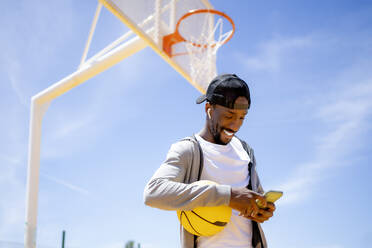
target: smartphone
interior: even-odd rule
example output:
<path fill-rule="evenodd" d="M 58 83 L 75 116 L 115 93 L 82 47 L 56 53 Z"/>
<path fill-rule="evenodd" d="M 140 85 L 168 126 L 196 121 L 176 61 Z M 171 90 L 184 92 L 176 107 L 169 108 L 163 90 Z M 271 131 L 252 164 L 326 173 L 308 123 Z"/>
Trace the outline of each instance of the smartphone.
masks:
<path fill-rule="evenodd" d="M 273 203 L 280 198 L 283 194 L 283 192 L 281 191 L 269 191 L 265 193 L 264 196 L 266 198 L 267 202 Z M 257 205 L 261 208 L 264 207 L 259 203 L 261 202 L 257 201 Z"/>

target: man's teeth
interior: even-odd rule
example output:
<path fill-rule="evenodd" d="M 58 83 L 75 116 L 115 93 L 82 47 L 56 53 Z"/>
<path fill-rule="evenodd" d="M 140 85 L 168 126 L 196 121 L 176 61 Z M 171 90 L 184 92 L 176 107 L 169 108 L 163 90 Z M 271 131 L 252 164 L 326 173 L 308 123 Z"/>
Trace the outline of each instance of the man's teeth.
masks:
<path fill-rule="evenodd" d="M 231 136 L 235 133 L 230 132 L 226 131 L 228 130 L 223 130 L 225 134 L 229 135 L 227 136 Z"/>

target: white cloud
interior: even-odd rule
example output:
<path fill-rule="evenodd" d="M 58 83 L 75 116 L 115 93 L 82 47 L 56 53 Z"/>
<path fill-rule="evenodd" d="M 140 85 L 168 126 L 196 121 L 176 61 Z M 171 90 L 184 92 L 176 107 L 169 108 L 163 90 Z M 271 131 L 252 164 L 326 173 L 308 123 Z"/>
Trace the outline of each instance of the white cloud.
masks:
<path fill-rule="evenodd" d="M 21 160 L 21 159 L 17 157 L 13 157 L 5 154 L 0 154 L 0 160 L 6 161 L 7 163 L 14 164 L 19 164 Z"/>
<path fill-rule="evenodd" d="M 77 133 L 82 131 L 92 125 L 95 119 L 95 118 L 92 114 L 88 114 L 74 119 L 68 119 L 64 121 L 62 120 L 57 121 L 56 125 L 53 125 L 53 130 L 50 130 L 48 134 L 48 139 L 54 140 L 65 139 L 71 137 L 73 137 Z"/>
<path fill-rule="evenodd" d="M 368 131 L 368 118 L 372 116 L 372 86 L 372 80 L 368 80 L 358 84 L 354 84 L 350 85 L 331 96 L 325 94 L 323 99 L 327 99 L 327 103 L 320 106 L 316 115 L 319 121 L 325 125 L 327 131 L 317 137 L 317 143 L 315 147 L 314 160 L 298 166 L 295 172 L 290 179 L 278 187 L 286 192 L 286 197 L 281 200 L 279 204 L 285 204 L 297 202 L 311 194 L 311 185 L 314 185 L 324 178 L 324 172 L 328 169 L 336 167 L 348 165 L 349 161 L 345 158 L 361 145 L 361 141 L 365 132 Z"/>
<path fill-rule="evenodd" d="M 251 70 L 265 71 L 274 72 L 278 72 L 281 67 L 282 61 L 285 57 L 286 53 L 292 52 L 298 49 L 304 49 L 312 44 L 312 39 L 309 35 L 309 37 L 295 37 L 287 38 L 281 37 L 275 38 L 267 42 L 262 43 L 259 48 L 259 52 L 257 55 L 244 58 L 244 62 L 247 68 Z"/>
<path fill-rule="evenodd" d="M 40 175 L 49 180 L 65 187 L 69 189 L 84 195 L 86 196 L 90 196 L 91 194 L 89 191 L 79 186 L 75 185 L 72 184 L 63 180 L 53 177 L 41 172 Z"/>
<path fill-rule="evenodd" d="M 27 108 L 28 108 L 29 104 L 30 100 L 29 102 L 30 97 L 25 95 L 19 82 L 19 74 L 20 76 L 19 69 L 19 63 L 18 65 L 17 61 L 12 61 L 9 66 L 8 72 L 9 74 L 9 78 L 12 90 L 13 90 L 17 97 L 19 101 L 19 103 Z"/>
<path fill-rule="evenodd" d="M 326 170 L 336 167 L 348 165 L 348 155 L 362 146 L 363 135 L 370 129 L 369 119 L 372 115 L 372 82 L 371 63 L 364 60 L 350 60 L 348 68 L 338 71 L 327 72 L 318 84 L 328 84 L 327 80 L 332 80 L 331 86 L 337 82 L 338 89 L 319 92 L 317 96 L 313 93 L 304 103 L 292 107 L 292 110 L 300 108 L 301 113 L 315 113 L 311 116 L 307 115 L 308 120 L 321 124 L 323 130 L 313 136 L 315 141 L 314 146 L 313 159 L 297 165 L 291 176 L 284 183 L 273 188 L 279 188 L 285 191 L 285 195 L 278 204 L 285 204 L 297 202 L 308 197 L 312 192 L 311 188 L 327 176 Z M 334 35 L 330 34 L 314 33 L 315 34 L 293 37 L 276 37 L 259 45 L 257 53 L 252 56 L 239 57 L 247 70 L 254 71 L 262 71 L 272 74 L 279 72 L 284 65 L 294 70 L 298 67 L 295 63 L 300 58 L 296 53 L 302 50 L 301 54 L 309 54 L 314 53 L 323 56 L 323 51 L 331 52 L 340 48 L 336 46 L 345 41 Z M 351 37 L 347 37 L 349 43 L 359 44 L 359 40 L 355 40 Z M 345 50 L 345 57 L 348 57 Z"/>

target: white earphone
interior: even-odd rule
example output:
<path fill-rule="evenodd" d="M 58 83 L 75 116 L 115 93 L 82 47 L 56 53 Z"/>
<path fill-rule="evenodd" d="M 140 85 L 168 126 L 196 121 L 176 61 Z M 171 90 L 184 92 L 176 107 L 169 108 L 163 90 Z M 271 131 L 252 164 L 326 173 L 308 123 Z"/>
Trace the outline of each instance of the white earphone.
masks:
<path fill-rule="evenodd" d="M 207 113 L 210 119 L 211 119 L 210 109 L 211 111 L 210 107 L 207 111 Z"/>

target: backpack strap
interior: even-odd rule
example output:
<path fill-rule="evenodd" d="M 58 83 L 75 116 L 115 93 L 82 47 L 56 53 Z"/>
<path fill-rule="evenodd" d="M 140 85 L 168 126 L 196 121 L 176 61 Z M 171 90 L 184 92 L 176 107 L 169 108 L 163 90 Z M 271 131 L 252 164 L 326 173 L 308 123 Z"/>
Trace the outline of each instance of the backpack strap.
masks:
<path fill-rule="evenodd" d="M 260 232 L 258 225 L 258 223 L 254 221 L 252 221 L 252 247 L 257 248 L 259 248 L 263 247 L 263 244 Z M 252 168 L 253 164 L 251 160 L 248 164 L 248 170 L 250 178 L 247 187 L 250 190 L 252 190 L 252 181 L 251 177 L 252 173 Z M 246 142 L 238 138 L 240 141 L 244 149 L 248 154 L 250 158 L 252 160 L 251 153 L 252 155 L 252 149 L 248 146 Z"/>
<path fill-rule="evenodd" d="M 198 147 L 199 152 L 200 156 L 200 163 L 199 168 L 197 181 L 201 180 L 200 179 L 203 167 L 203 164 L 204 160 L 203 162 L 204 157 L 203 154 L 202 149 L 199 142 L 195 136 L 195 134 L 190 138 L 193 139 L 195 141 Z M 194 242 L 193 247 L 196 248 L 197 248 L 197 236 L 195 235 L 193 235 L 194 239 L 193 240 Z"/>
<path fill-rule="evenodd" d="M 251 149 L 246 142 L 242 140 L 239 137 L 238 139 L 241 143 L 244 149 L 247 153 L 250 159 L 252 160 L 251 157 L 252 159 L 251 153 Z M 252 190 L 251 174 L 252 176 L 251 169 L 253 164 L 251 160 L 248 165 L 248 170 L 250 178 L 249 183 L 247 187 L 248 189 Z"/>
<path fill-rule="evenodd" d="M 201 146 L 199 142 L 196 138 L 194 134 L 193 137 L 195 140 L 197 144 L 199 150 L 200 158 L 200 164 L 199 169 L 198 176 L 197 180 L 199 181 L 201 176 L 202 171 L 204 162 L 204 158 L 203 153 Z"/>

